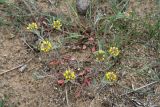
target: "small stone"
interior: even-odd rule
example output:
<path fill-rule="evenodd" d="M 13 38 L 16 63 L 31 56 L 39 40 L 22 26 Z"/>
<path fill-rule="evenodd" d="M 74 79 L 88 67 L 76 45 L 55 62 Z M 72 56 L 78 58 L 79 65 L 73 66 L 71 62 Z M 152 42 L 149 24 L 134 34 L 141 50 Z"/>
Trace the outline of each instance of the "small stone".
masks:
<path fill-rule="evenodd" d="M 77 10 L 80 15 L 85 15 L 90 4 L 90 0 L 76 0 L 76 4 Z"/>
<path fill-rule="evenodd" d="M 24 66 L 23 64 L 23 66 L 19 68 L 19 71 L 22 73 L 27 67 L 26 63 Z"/>

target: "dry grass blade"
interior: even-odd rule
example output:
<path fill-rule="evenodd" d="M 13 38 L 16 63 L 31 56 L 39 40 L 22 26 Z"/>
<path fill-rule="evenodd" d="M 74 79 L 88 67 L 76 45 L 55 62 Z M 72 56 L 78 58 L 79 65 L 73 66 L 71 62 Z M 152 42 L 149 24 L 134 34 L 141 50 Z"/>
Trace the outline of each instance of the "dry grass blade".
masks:
<path fill-rule="evenodd" d="M 67 86 L 65 87 L 65 91 L 66 97 L 67 107 L 70 107 L 69 103 L 68 94 Z"/>
<path fill-rule="evenodd" d="M 148 87 L 159 82 L 160 82 L 160 81 L 156 81 L 152 82 L 141 87 L 135 89 L 131 91 L 121 95 L 119 96 L 122 96 L 135 92 L 147 87 Z"/>

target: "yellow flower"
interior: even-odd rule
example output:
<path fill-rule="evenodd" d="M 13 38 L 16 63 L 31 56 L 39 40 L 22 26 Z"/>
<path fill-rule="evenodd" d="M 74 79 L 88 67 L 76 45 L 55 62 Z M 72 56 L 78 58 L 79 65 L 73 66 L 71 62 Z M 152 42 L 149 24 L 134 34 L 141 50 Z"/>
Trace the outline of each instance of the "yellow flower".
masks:
<path fill-rule="evenodd" d="M 53 28 L 57 29 L 57 30 L 61 29 L 62 24 L 61 23 L 59 20 L 57 20 L 53 22 Z"/>
<path fill-rule="evenodd" d="M 105 59 L 105 52 L 102 50 L 98 50 L 100 51 L 97 51 L 95 55 L 96 55 L 96 60 L 101 62 L 102 61 L 106 60 Z"/>
<path fill-rule="evenodd" d="M 28 24 L 27 29 L 30 30 L 34 30 L 38 29 L 38 25 L 37 24 L 33 22 L 33 23 Z"/>
<path fill-rule="evenodd" d="M 105 77 L 105 79 L 111 82 L 117 81 L 117 75 L 113 72 L 106 72 Z"/>
<path fill-rule="evenodd" d="M 50 51 L 52 49 L 52 45 L 51 42 L 47 40 L 43 40 L 40 44 L 40 46 L 39 46 L 41 51 L 46 52 Z"/>
<path fill-rule="evenodd" d="M 116 47 L 110 47 L 109 52 L 112 56 L 118 56 L 120 52 L 120 50 Z"/>
<path fill-rule="evenodd" d="M 63 73 L 63 77 L 64 76 L 66 80 L 74 80 L 76 77 L 74 72 L 72 70 L 71 72 L 69 68 L 68 70 L 67 70 Z"/>

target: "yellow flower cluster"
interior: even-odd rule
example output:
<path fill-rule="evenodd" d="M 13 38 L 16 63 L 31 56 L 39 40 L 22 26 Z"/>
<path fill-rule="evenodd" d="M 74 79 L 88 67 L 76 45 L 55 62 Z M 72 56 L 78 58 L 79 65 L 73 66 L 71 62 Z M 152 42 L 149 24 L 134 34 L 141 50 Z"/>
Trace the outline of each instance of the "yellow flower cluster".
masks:
<path fill-rule="evenodd" d="M 33 23 L 28 24 L 27 29 L 30 30 L 34 30 L 38 29 L 38 25 L 37 24 L 33 22 Z"/>
<path fill-rule="evenodd" d="M 53 28 L 59 30 L 60 30 L 62 25 L 60 21 L 61 20 L 57 20 L 53 22 Z"/>
<path fill-rule="evenodd" d="M 47 40 L 43 40 L 40 44 L 39 47 L 41 51 L 46 52 L 50 51 L 52 49 L 52 45 L 51 42 Z"/>
<path fill-rule="evenodd" d="M 105 77 L 106 80 L 112 82 L 117 81 L 117 75 L 113 72 L 106 72 Z"/>
<path fill-rule="evenodd" d="M 109 52 L 111 55 L 115 57 L 119 55 L 120 51 L 117 47 L 110 47 Z"/>
<path fill-rule="evenodd" d="M 100 50 L 96 52 L 96 60 L 102 62 L 100 61 L 104 61 L 106 56 L 104 51 L 102 50 Z"/>
<path fill-rule="evenodd" d="M 74 72 L 72 70 L 71 72 L 69 68 L 68 70 L 67 70 L 63 73 L 63 77 L 64 76 L 66 80 L 74 80 L 76 77 Z"/>

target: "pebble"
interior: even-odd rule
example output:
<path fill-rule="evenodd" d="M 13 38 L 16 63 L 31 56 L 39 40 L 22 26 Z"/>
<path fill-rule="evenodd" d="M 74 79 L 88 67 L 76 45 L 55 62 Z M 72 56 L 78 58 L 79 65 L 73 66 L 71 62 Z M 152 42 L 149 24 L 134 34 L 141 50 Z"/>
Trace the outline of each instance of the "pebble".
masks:
<path fill-rule="evenodd" d="M 76 0 L 76 6 L 77 10 L 80 15 L 86 15 L 87 10 L 90 4 L 90 0 Z"/>

